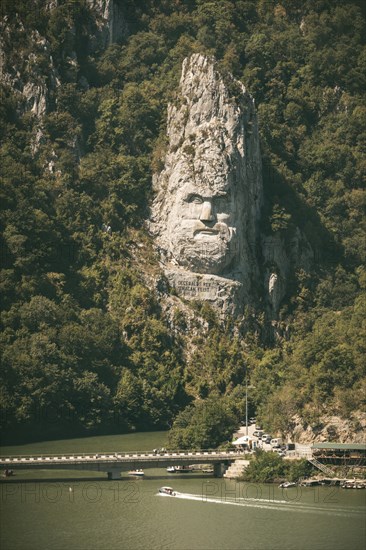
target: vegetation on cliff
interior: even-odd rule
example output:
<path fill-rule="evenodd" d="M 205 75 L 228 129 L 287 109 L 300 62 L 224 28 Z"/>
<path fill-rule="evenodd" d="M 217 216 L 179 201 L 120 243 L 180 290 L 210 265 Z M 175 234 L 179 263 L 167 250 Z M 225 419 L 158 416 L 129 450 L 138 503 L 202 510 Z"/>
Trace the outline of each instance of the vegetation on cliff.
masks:
<path fill-rule="evenodd" d="M 223 414 L 229 427 L 243 416 L 245 374 L 249 375 L 251 412 L 256 409 L 268 428 L 286 432 L 296 412 L 314 427 L 327 407 L 345 418 L 365 406 L 365 296 L 366 292 L 364 159 L 362 153 L 366 112 L 363 102 L 365 83 L 365 24 L 360 1 L 281 1 L 125 1 L 128 32 L 122 42 L 103 49 L 98 43 L 95 16 L 85 0 L 59 0 L 50 11 L 45 0 L 36 0 L 33 10 L 25 0 L 5 4 L 2 45 L 5 53 L 1 86 L 1 252 L 2 346 L 1 421 L 5 428 L 46 426 L 55 431 L 67 428 L 133 429 L 170 426 L 180 410 L 171 438 L 181 445 L 189 440 L 187 417 L 203 419 L 201 402 Z M 167 103 L 174 98 L 183 59 L 195 51 L 215 55 L 221 67 L 243 81 L 257 102 L 264 162 L 265 208 L 262 231 L 289 237 L 295 225 L 302 228 L 317 255 L 317 265 L 311 277 L 294 272 L 292 291 L 284 302 L 280 315 L 284 337 L 273 343 L 266 340 L 266 322 L 261 311 L 249 312 L 233 338 L 233 325 L 221 326 L 207 307 L 199 304 L 177 308 L 173 324 L 160 304 L 164 289 L 153 290 L 148 281 L 158 274 L 157 260 L 143 226 L 151 197 L 151 174 L 161 168 Z M 218 429 L 209 413 L 201 441 L 191 440 L 193 445 L 208 444 L 207 437 Z M 31 109 L 36 86 L 47 105 L 46 115 Z M 196 327 L 187 321 L 186 308 L 196 308 Z"/>

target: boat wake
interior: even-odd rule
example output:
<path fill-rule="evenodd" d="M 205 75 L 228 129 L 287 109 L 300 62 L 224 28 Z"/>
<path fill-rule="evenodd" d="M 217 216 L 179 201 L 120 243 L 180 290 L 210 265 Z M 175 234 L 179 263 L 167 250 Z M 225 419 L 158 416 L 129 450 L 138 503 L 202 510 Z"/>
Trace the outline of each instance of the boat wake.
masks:
<path fill-rule="evenodd" d="M 357 516 L 364 516 L 365 511 L 359 508 L 344 508 L 328 507 L 297 502 L 290 502 L 286 500 L 257 499 L 253 498 L 215 498 L 204 495 L 175 492 L 174 496 L 158 493 L 159 496 L 168 496 L 171 498 L 195 501 L 205 504 L 207 503 L 245 507 L 274 510 L 278 511 L 307 513 L 328 515 L 334 517 Z"/>

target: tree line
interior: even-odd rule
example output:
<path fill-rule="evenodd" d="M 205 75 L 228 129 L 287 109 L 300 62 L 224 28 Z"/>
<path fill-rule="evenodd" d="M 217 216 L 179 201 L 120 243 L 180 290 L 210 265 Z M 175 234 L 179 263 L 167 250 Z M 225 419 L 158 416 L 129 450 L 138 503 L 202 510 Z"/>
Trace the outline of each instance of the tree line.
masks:
<path fill-rule="evenodd" d="M 359 1 L 271 1 L 126 1 L 124 5 L 128 34 L 117 44 L 95 47 L 95 16 L 86 0 L 63 0 L 50 12 L 43 0 L 37 0 L 35 11 L 23 0 L 7 5 L 7 30 L 4 34 L 5 72 L 18 67 L 24 82 L 35 81 L 48 85 L 48 111 L 41 121 L 29 110 L 9 80 L 1 83 L 1 248 L 2 364 L 1 415 L 3 426 L 12 432 L 18 426 L 35 428 L 43 411 L 58 411 L 60 422 L 52 422 L 52 431 L 71 429 L 110 429 L 111 417 L 118 418 L 118 430 L 174 427 L 171 440 L 182 446 L 220 444 L 243 415 L 245 375 L 251 380 L 250 410 L 259 414 L 270 430 L 287 430 L 296 412 L 311 425 L 319 424 L 326 405 L 345 418 L 364 406 L 365 372 L 363 363 L 365 335 L 364 156 L 365 23 Z M 244 327 L 220 326 L 213 312 L 203 304 L 191 304 L 197 316 L 197 327 L 184 328 L 189 324 L 184 308 L 176 312 L 173 324 L 161 306 L 159 292 L 150 288 L 140 270 L 154 273 L 158 262 L 144 224 L 152 194 L 151 177 L 162 165 L 167 102 L 172 100 L 179 81 L 182 60 L 195 51 L 215 56 L 221 69 L 243 81 L 257 102 L 263 160 L 272 169 L 264 171 L 265 201 L 262 232 L 269 235 L 289 233 L 293 224 L 300 227 L 317 253 L 318 265 L 311 275 L 295 272 L 292 291 L 281 307 L 280 322 L 290 329 L 288 337 L 268 345 L 260 335 L 266 331 L 262 312 L 248 312 Z M 51 86 L 51 57 L 60 85 Z M 35 35 L 46 40 L 45 48 Z"/>

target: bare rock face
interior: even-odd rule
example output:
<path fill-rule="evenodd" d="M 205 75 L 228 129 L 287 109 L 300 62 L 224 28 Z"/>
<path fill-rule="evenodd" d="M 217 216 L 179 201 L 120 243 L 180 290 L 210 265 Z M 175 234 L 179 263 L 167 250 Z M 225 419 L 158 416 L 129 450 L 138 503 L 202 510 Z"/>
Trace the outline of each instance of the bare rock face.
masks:
<path fill-rule="evenodd" d="M 31 111 L 39 120 L 49 111 L 50 95 L 60 83 L 54 63 L 49 51 L 49 45 L 46 39 L 40 35 L 38 31 L 28 32 L 17 15 L 15 21 L 11 23 L 8 17 L 4 17 L 0 22 L 0 82 L 9 87 L 19 96 L 19 112 Z M 14 63 L 12 45 L 14 32 L 22 38 L 24 49 Z M 37 63 L 37 56 L 43 57 L 48 69 L 46 73 Z"/>
<path fill-rule="evenodd" d="M 258 240 L 258 224 L 262 199 L 261 163 L 256 115 L 253 100 L 242 84 L 229 76 L 223 77 L 218 70 L 214 59 L 195 54 L 184 61 L 178 97 L 175 105 L 169 105 L 167 131 L 169 143 L 163 171 L 155 177 L 154 184 L 157 194 L 153 203 L 150 227 L 157 240 L 165 273 L 178 295 L 188 298 L 207 300 L 224 312 L 240 312 L 245 303 L 250 303 L 254 281 L 259 273 L 256 258 L 256 244 Z"/>
<path fill-rule="evenodd" d="M 277 319 L 281 303 L 286 294 L 288 282 L 291 277 L 292 272 L 300 270 L 308 271 L 313 263 L 314 257 L 313 251 L 305 235 L 304 235 L 297 226 L 293 231 L 292 235 L 286 238 L 278 232 L 270 236 L 261 236 L 261 249 L 263 265 L 262 270 L 263 274 L 268 316 L 272 319 Z"/>
<path fill-rule="evenodd" d="M 298 415 L 294 416 L 293 421 L 292 429 L 287 435 L 293 440 L 302 444 L 309 444 L 315 442 L 337 441 L 343 443 L 364 443 L 365 439 L 364 437 L 366 428 L 366 413 L 362 411 L 354 411 L 346 418 L 340 416 L 334 416 L 325 414 L 319 417 L 317 427 L 305 424 L 303 419 Z"/>
<path fill-rule="evenodd" d="M 98 17 L 96 21 L 102 38 L 103 47 L 106 47 L 111 44 L 118 42 L 128 34 L 128 27 L 122 10 L 123 0 L 86 0 Z"/>

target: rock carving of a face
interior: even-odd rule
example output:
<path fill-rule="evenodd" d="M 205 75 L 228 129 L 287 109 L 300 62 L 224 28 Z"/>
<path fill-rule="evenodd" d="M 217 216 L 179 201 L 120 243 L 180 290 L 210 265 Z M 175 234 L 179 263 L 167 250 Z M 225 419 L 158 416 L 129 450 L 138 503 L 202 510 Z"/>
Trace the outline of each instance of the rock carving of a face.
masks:
<path fill-rule="evenodd" d="M 202 182 L 198 184 L 188 179 L 178 188 L 175 199 L 175 204 L 168 216 L 168 232 L 170 236 L 169 251 L 172 258 L 180 265 L 198 273 L 220 274 L 231 265 L 237 250 L 235 199 L 233 191 L 226 182 L 217 182 L 213 185 Z"/>
<path fill-rule="evenodd" d="M 259 147 L 254 102 L 241 83 L 229 79 L 237 88 L 241 98 L 240 102 L 236 101 L 217 70 L 214 60 L 198 54 L 194 54 L 184 61 L 177 103 L 169 105 L 167 127 L 168 145 L 164 169 L 157 177 L 154 184 L 157 192 L 152 208 L 152 226 L 160 248 L 162 261 L 170 269 L 181 268 L 186 271 L 248 281 L 251 268 L 250 242 L 255 242 L 261 192 L 261 183 L 259 163 Z"/>

